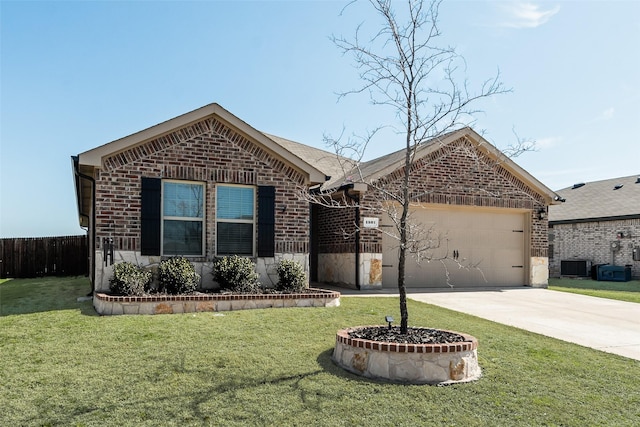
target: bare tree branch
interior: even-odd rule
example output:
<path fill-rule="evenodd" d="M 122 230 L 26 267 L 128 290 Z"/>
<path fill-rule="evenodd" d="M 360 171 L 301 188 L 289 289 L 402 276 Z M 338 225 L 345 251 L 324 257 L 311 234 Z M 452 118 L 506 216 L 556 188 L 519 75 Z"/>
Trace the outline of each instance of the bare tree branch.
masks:
<path fill-rule="evenodd" d="M 480 111 L 476 104 L 483 99 L 510 92 L 501 82 L 499 71 L 475 88 L 463 77 L 467 67 L 465 60 L 453 47 L 440 45 L 439 10 L 442 0 L 405 0 L 404 20 L 399 20 L 394 7 L 402 3 L 389 0 L 367 0 L 384 23 L 368 37 L 364 36 L 364 24 L 357 25 L 352 38 L 332 36 L 331 40 L 344 55 L 350 55 L 361 80 L 362 86 L 338 94 L 338 98 L 359 94 L 368 94 L 371 104 L 390 107 L 395 117 L 362 137 L 352 135 L 346 139 L 343 130 L 337 139 L 325 134 L 324 140 L 336 153 L 343 173 L 342 182 L 333 182 L 329 188 L 319 188 L 305 196 L 312 202 L 333 208 L 347 208 L 358 206 L 345 190 L 340 193 L 341 186 L 356 183 L 366 184 L 369 189 L 366 194 L 367 203 L 358 202 L 360 207 L 372 213 L 388 217 L 393 225 L 392 229 L 381 231 L 397 240 L 399 251 L 398 286 L 400 296 L 401 328 L 406 333 L 408 322 L 405 282 L 405 264 L 408 255 L 418 262 L 441 262 L 444 266 L 448 284 L 450 279 L 449 268 L 479 269 L 479 264 L 449 254 L 447 234 L 438 233 L 434 227 L 416 222 L 411 207 L 418 206 L 433 193 L 454 191 L 474 197 L 502 196 L 490 188 L 470 188 L 468 182 L 452 176 L 441 181 L 438 186 L 420 187 L 411 182 L 411 176 L 417 169 L 426 167 L 419 155 L 425 144 L 441 144 L 440 139 L 453 130 L 469 125 Z M 362 160 L 367 148 L 381 128 L 390 127 L 390 123 L 397 123 L 395 127 L 404 138 L 403 165 L 399 186 L 390 184 L 385 177 L 367 177 L 362 169 Z M 463 143 L 454 146 L 448 155 L 464 154 L 473 162 L 468 174 L 478 174 L 505 161 L 505 156 L 480 155 Z M 504 152 L 509 155 L 518 155 L 533 148 L 531 141 L 521 140 L 516 135 L 517 143 Z M 342 236 L 351 236 L 346 230 L 340 230 Z M 343 11 L 351 6 L 355 1 L 349 3 Z"/>

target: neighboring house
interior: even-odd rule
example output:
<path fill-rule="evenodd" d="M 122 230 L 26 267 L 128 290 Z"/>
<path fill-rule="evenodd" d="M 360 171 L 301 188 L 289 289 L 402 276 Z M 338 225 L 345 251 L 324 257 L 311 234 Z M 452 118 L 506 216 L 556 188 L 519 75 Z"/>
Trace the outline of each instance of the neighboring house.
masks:
<path fill-rule="evenodd" d="M 218 105 L 212 104 L 72 157 L 80 222 L 89 232 L 92 282 L 95 290 L 108 290 L 113 263 L 125 260 L 142 265 L 155 265 L 164 257 L 187 255 L 201 273 L 204 288 L 214 286 L 210 271 L 215 257 L 235 254 L 253 258 L 263 284 L 277 281 L 273 265 L 281 258 L 292 258 L 300 261 L 312 280 L 360 288 L 396 287 L 397 243 L 383 232 L 390 219 L 378 214 L 378 228 L 367 228 L 377 199 L 373 187 L 354 182 L 343 167 L 345 160 L 331 153 L 258 131 Z M 468 127 L 422 145 L 412 178 L 420 190 L 415 214 L 444 237 L 439 251 L 476 265 L 478 269 L 459 269 L 457 262 L 444 269 L 445 263 L 407 263 L 408 286 L 447 286 L 446 270 L 454 286 L 520 285 L 546 286 L 548 277 L 546 208 L 557 196 Z M 360 165 L 363 178 L 368 182 L 384 182 L 387 189 L 397 188 L 402 162 L 402 151 Z M 306 196 L 321 190 L 349 200 L 360 200 L 360 207 L 333 208 L 309 203 Z"/>
<path fill-rule="evenodd" d="M 556 192 L 565 202 L 559 205 L 551 207 L 549 211 L 549 239 L 550 273 L 552 277 L 567 276 L 591 276 L 591 266 L 599 264 L 609 264 L 621 266 L 631 266 L 633 278 L 640 278 L 640 177 L 638 175 L 585 183 L 579 183 Z"/>

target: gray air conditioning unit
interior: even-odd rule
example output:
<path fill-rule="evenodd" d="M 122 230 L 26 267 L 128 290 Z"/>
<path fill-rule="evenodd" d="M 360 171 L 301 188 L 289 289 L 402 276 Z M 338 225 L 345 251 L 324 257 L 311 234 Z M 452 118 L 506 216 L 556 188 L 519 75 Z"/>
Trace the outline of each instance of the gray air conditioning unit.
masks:
<path fill-rule="evenodd" d="M 585 277 L 590 276 L 591 272 L 591 262 L 587 260 L 561 260 L 561 276 L 572 276 Z"/>

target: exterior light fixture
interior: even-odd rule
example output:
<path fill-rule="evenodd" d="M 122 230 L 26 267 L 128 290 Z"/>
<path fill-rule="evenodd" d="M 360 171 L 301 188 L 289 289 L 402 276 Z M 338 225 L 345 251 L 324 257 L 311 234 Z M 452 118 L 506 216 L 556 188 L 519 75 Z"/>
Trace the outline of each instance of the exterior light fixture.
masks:
<path fill-rule="evenodd" d="M 544 220 L 546 218 L 547 214 L 545 209 L 540 209 L 538 212 L 538 219 L 540 220 Z"/>
<path fill-rule="evenodd" d="M 394 320 L 395 319 L 391 316 L 385 316 L 385 320 L 388 324 L 389 329 L 393 328 L 392 327 L 392 323 Z"/>

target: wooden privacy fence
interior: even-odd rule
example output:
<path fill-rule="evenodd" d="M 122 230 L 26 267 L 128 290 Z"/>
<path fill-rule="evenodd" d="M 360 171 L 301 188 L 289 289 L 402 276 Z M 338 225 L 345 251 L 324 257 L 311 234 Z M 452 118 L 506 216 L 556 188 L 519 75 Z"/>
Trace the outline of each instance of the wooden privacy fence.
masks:
<path fill-rule="evenodd" d="M 0 239 L 0 278 L 23 278 L 47 276 L 68 276 L 87 275 L 89 270 L 88 259 L 88 241 L 86 235 L 75 236 L 32 238 L 10 238 Z"/>

